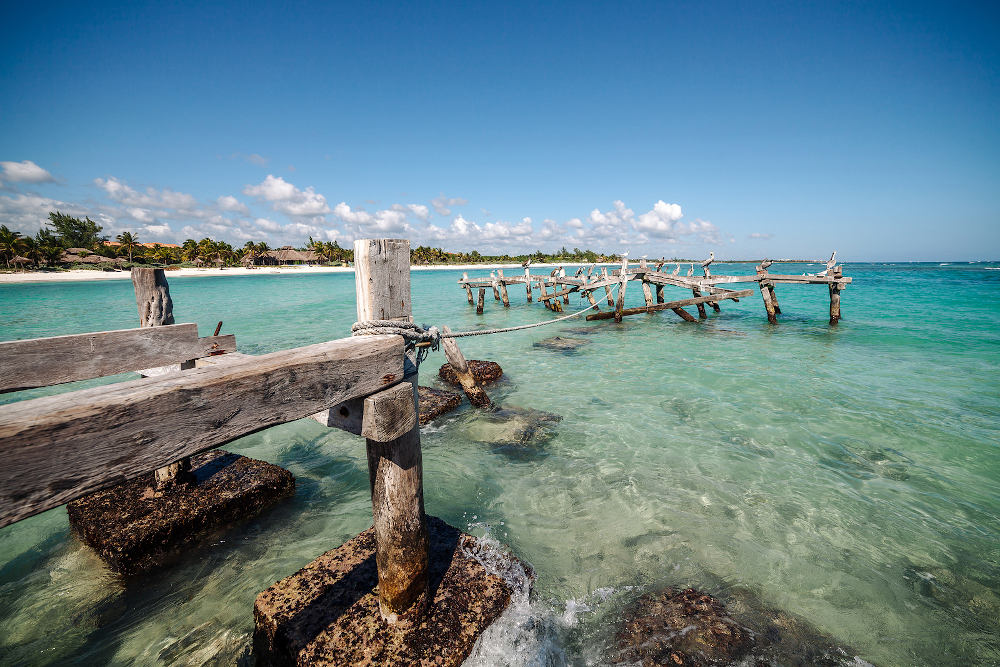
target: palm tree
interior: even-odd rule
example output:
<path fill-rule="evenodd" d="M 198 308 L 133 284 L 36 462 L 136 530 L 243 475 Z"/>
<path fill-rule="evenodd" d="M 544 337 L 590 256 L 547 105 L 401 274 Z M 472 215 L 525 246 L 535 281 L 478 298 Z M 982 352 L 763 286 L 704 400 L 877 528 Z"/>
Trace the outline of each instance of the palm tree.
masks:
<path fill-rule="evenodd" d="M 11 260 L 19 251 L 20 245 L 21 233 L 10 230 L 5 224 L 0 227 L 0 254 L 4 259 L 9 270 Z"/>
<path fill-rule="evenodd" d="M 192 261 L 198 257 L 199 253 L 198 243 L 191 239 L 186 239 L 183 244 L 180 251 L 182 258 L 188 261 Z"/>
<path fill-rule="evenodd" d="M 138 245 L 137 236 L 127 231 L 117 235 L 116 239 L 121 245 L 121 250 L 127 252 L 130 264 L 132 262 L 133 252 Z"/>
<path fill-rule="evenodd" d="M 40 262 L 43 256 L 42 249 L 33 237 L 27 236 L 19 239 L 21 253 L 31 261 L 33 266 L 37 266 Z"/>

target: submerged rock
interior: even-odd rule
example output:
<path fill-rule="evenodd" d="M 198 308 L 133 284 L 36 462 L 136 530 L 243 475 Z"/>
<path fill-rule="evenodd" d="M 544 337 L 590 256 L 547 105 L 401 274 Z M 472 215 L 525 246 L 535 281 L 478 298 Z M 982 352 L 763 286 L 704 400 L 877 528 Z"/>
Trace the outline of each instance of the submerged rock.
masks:
<path fill-rule="evenodd" d="M 470 371 L 477 382 L 482 386 L 486 386 L 499 380 L 503 374 L 502 368 L 495 362 L 483 360 L 468 360 Z M 460 387 L 461 385 L 451 365 L 446 363 L 439 368 L 439 377 L 447 383 L 453 386 Z"/>
<path fill-rule="evenodd" d="M 462 397 L 461 393 L 445 390 L 441 390 L 423 386 L 418 386 L 419 406 L 419 422 L 422 427 L 438 417 L 455 409 L 462 403 Z"/>
<path fill-rule="evenodd" d="M 611 658 L 613 664 L 627 664 L 648 667 L 663 665 L 699 667 L 708 665 L 739 664 L 748 667 L 760 667 L 784 665 L 818 665 L 826 667 L 868 664 L 807 623 L 784 612 L 762 605 L 756 597 L 745 591 L 734 592 L 727 606 L 712 596 L 691 588 L 680 590 L 669 588 L 642 596 L 633 605 L 615 638 L 617 654 Z"/>
<path fill-rule="evenodd" d="M 543 443 L 555 435 L 555 425 L 562 420 L 561 416 L 529 408 L 507 407 L 491 412 L 479 412 L 467 429 L 469 437 L 474 440 L 494 446 L 523 448 Z"/>
<path fill-rule="evenodd" d="M 581 347 L 591 342 L 585 339 L 554 336 L 534 343 L 534 347 L 569 353 L 573 352 Z"/>
<path fill-rule="evenodd" d="M 183 486 L 155 498 L 150 491 L 152 473 L 78 499 L 67 505 L 70 525 L 86 544 L 92 548 L 111 569 L 123 574 L 132 574 L 166 563 L 184 549 L 230 523 L 254 516 L 281 499 L 294 494 L 295 482 L 291 473 L 275 465 L 219 450 L 213 450 L 192 457 L 192 473 L 197 481 L 197 486 Z"/>

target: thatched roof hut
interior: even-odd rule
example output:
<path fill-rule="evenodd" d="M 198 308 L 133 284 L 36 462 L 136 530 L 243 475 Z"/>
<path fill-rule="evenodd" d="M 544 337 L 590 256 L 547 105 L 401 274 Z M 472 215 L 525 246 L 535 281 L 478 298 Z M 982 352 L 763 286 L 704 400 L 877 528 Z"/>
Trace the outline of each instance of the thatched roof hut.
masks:
<path fill-rule="evenodd" d="M 284 264 L 305 263 L 318 261 L 319 255 L 313 251 L 301 251 L 290 248 L 284 248 L 267 252 L 266 255 L 274 259 L 279 263 Z"/>
<path fill-rule="evenodd" d="M 193 263 L 196 267 L 200 267 L 204 265 L 204 260 L 200 257 L 196 257 Z"/>
<path fill-rule="evenodd" d="M 23 267 L 24 265 L 32 263 L 32 260 L 23 256 L 15 255 L 10 261 L 11 264 L 19 265 Z"/>

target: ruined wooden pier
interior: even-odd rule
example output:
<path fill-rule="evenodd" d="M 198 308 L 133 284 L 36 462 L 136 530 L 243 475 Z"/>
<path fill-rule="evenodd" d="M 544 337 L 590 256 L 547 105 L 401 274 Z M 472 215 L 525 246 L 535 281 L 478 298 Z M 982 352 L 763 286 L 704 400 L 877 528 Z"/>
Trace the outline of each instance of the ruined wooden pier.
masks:
<path fill-rule="evenodd" d="M 128 381 L 0 405 L 0 446 L 6 458 L 0 469 L 0 528 L 64 504 L 87 499 L 137 480 L 153 481 L 153 471 L 182 469 L 175 464 L 262 429 L 306 417 L 366 438 L 374 525 L 262 592 L 256 599 L 254 645 L 258 664 L 461 664 L 483 632 L 511 602 L 511 586 L 471 555 L 484 549 L 475 539 L 425 514 L 415 358 L 400 335 L 373 335 L 345 338 L 258 356 L 236 354 L 233 336 L 199 338 L 194 324 L 171 324 L 162 274 L 134 281 L 141 314 L 144 302 L 159 327 L 0 343 L 0 391 L 12 391 L 161 366 L 171 370 Z M 355 242 L 358 320 L 411 320 L 408 241 L 381 239 Z M 141 502 L 168 502 L 178 490 L 168 489 L 162 497 L 150 492 Z"/>
<path fill-rule="evenodd" d="M 563 304 L 570 304 L 570 295 L 576 293 L 598 312 L 587 315 L 586 320 L 613 319 L 620 323 L 625 316 L 669 310 L 686 321 L 693 322 L 707 317 L 706 304 L 716 312 L 721 312 L 720 302 L 727 300 L 738 301 L 753 294 L 754 289 L 733 289 L 722 285 L 756 284 L 760 292 L 768 321 L 775 325 L 781 312 L 774 287 L 779 284 L 828 285 L 830 299 L 829 322 L 836 325 L 841 318 L 840 293 L 853 279 L 843 275 L 842 266 L 834 264 L 835 252 L 824 271 L 814 274 L 795 275 L 770 273 L 771 260 L 764 260 L 751 275 L 712 275 L 710 268 L 715 256 L 701 263 L 702 276 L 694 276 L 694 263 L 657 261 L 650 263 L 643 259 L 633 266 L 623 257 L 621 266 L 610 271 L 607 266 L 599 267 L 595 264 L 580 267 L 573 276 L 568 276 L 561 265 L 547 275 L 531 274 L 530 265 L 524 267 L 524 275 L 505 276 L 503 270 L 492 271 L 488 278 L 471 278 L 464 272 L 458 282 L 465 291 L 470 305 L 476 305 L 478 315 L 484 313 L 486 288 L 492 288 L 496 301 L 502 301 L 504 307 L 510 307 L 507 286 L 521 284 L 526 286 L 528 303 L 533 300 L 533 289 L 537 289 L 539 301 L 554 312 L 563 312 Z M 627 285 L 632 281 L 641 283 L 645 306 L 625 308 L 624 301 Z M 664 287 L 678 287 L 693 294 L 690 298 L 666 301 Z M 609 311 L 600 311 L 599 301 L 602 296 L 607 299 Z M 684 308 L 697 307 L 698 319 Z M 681 275 L 682 264 L 691 264 L 686 275 Z M 677 266 L 669 273 L 665 270 L 671 263 Z M 478 290 L 478 302 L 474 298 L 474 290 Z M 612 295 L 616 288 L 617 298 Z"/>

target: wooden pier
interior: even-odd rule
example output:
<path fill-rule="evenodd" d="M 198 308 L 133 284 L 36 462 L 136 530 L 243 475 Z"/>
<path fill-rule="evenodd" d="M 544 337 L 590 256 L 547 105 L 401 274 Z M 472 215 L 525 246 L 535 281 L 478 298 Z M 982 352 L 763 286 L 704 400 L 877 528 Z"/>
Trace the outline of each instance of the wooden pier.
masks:
<path fill-rule="evenodd" d="M 521 284 L 526 286 L 528 303 L 532 301 L 532 291 L 535 287 L 539 293 L 538 300 L 554 312 L 564 312 L 563 305 L 570 303 L 570 295 L 575 293 L 596 311 L 586 316 L 587 321 L 610 319 L 621 322 L 623 317 L 669 310 L 686 321 L 693 322 L 707 317 L 706 304 L 716 312 L 721 312 L 720 303 L 726 300 L 738 301 L 753 294 L 754 289 L 732 289 L 729 285 L 756 284 L 759 289 L 768 321 L 775 325 L 781 312 L 774 287 L 779 284 L 825 285 L 829 288 L 830 306 L 829 324 L 837 324 L 841 318 L 840 293 L 853 279 L 843 275 L 842 266 L 833 264 L 834 254 L 824 271 L 815 274 L 793 275 L 768 272 L 773 262 L 766 260 L 756 267 L 756 273 L 748 275 L 712 275 L 710 269 L 715 256 L 701 263 L 703 276 L 694 276 L 694 263 L 662 262 L 649 263 L 644 259 L 633 265 L 623 258 L 621 265 L 609 272 L 608 267 L 591 264 L 580 268 L 571 278 L 561 265 L 547 275 L 531 274 L 530 266 L 525 267 L 523 276 L 504 276 L 503 270 L 491 272 L 489 278 L 470 278 L 466 272 L 458 282 L 468 295 L 470 305 L 476 304 L 477 315 L 485 312 L 485 290 L 492 287 L 496 301 L 502 301 L 504 308 L 510 307 L 507 286 Z M 646 305 L 632 308 L 623 307 L 628 282 L 640 282 Z M 692 297 L 666 301 L 664 287 L 676 287 L 690 292 Z M 609 311 L 601 311 L 596 292 L 606 297 Z M 691 264 L 686 276 L 680 275 L 682 264 Z M 692 306 L 698 310 L 697 318 L 685 309 Z M 478 303 L 473 300 L 473 290 L 478 290 Z M 669 274 L 665 269 L 671 264 L 677 265 Z M 613 296 L 613 289 L 617 289 L 617 300 Z"/>
<path fill-rule="evenodd" d="M 365 438 L 373 512 L 373 527 L 262 592 L 256 599 L 254 645 L 258 664 L 356 664 L 367 659 L 386 664 L 461 665 L 480 635 L 510 604 L 512 587 L 471 555 L 485 548 L 476 539 L 425 514 L 415 353 L 399 334 L 355 336 L 257 356 L 236 353 L 233 336 L 198 337 L 195 324 L 174 324 L 163 271 L 134 277 L 143 326 L 136 329 L 0 343 L 0 391 L 13 391 L 132 371 L 147 375 L 139 379 L 0 405 L 0 444 L 6 459 L 0 470 L 0 528 L 64 504 L 87 499 L 141 479 L 153 482 L 155 470 L 176 475 L 191 456 L 200 466 L 207 451 L 262 429 L 306 417 Z M 357 240 L 355 249 L 358 321 L 395 320 L 411 322 L 408 240 Z M 160 497 L 150 492 L 141 502 L 169 502 L 179 490 L 170 488 Z M 169 367 L 161 372 L 142 371 L 151 367 Z M 514 564 L 513 556 L 497 554 Z"/>

